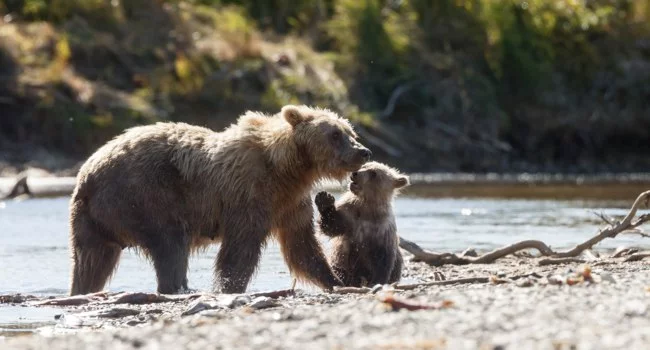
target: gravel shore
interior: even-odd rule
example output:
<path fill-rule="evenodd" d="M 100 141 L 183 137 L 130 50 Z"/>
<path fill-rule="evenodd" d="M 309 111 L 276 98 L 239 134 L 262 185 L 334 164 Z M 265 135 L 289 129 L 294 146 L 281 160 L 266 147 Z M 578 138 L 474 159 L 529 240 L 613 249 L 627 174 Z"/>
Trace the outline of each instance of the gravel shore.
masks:
<path fill-rule="evenodd" d="M 610 259 L 600 260 L 590 265 L 590 275 L 583 264 L 538 266 L 535 258 L 508 258 L 490 265 L 448 266 L 434 269 L 421 263 L 408 263 L 404 274 L 410 280 L 434 280 L 434 272 L 443 273 L 447 279 L 493 276 L 490 282 L 421 287 L 406 291 L 382 291 L 364 294 L 305 293 L 300 291 L 294 296 L 275 299 L 246 297 L 240 304 L 231 295 L 228 303 L 214 301 L 201 304 L 204 297 L 185 301 L 140 305 L 123 304 L 118 310 L 133 310 L 123 317 L 96 321 L 92 327 L 72 327 L 69 322 L 63 322 L 41 334 L 4 339 L 0 344 L 3 349 L 178 349 L 229 348 L 278 349 L 284 348 L 339 349 L 415 348 L 424 349 L 639 349 L 650 347 L 650 265 L 647 261 L 625 262 Z M 382 300 L 387 294 L 413 305 L 438 306 L 445 300 L 445 307 L 427 310 L 397 310 Z M 99 308 L 88 305 L 64 308 L 64 319 L 82 311 L 88 313 Z M 197 305 L 213 305 L 211 310 L 197 311 Z"/>

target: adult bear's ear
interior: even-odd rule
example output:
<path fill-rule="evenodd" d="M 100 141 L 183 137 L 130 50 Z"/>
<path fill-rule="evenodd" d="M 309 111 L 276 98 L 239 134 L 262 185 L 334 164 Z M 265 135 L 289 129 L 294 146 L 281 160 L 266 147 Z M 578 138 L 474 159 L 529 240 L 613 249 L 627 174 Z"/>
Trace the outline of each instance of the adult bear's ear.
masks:
<path fill-rule="evenodd" d="M 306 119 L 301 112 L 297 106 L 291 105 L 287 105 L 282 108 L 281 113 L 287 122 L 294 127 L 304 121 L 306 121 Z"/>
<path fill-rule="evenodd" d="M 394 180 L 394 187 L 397 188 L 401 188 L 406 186 L 409 185 L 409 180 L 407 176 L 401 176 Z"/>

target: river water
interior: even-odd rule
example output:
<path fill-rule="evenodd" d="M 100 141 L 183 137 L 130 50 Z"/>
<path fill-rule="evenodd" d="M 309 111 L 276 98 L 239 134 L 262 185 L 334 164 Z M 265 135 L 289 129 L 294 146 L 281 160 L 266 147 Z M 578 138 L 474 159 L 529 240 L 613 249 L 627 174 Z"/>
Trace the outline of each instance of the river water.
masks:
<path fill-rule="evenodd" d="M 601 212 L 611 216 L 623 216 L 635 198 L 611 200 L 605 199 L 541 199 L 427 197 L 410 192 L 395 199 L 394 209 L 400 235 L 428 249 L 438 251 L 461 251 L 468 247 L 487 250 L 525 239 L 540 239 L 555 248 L 572 246 L 595 234 L 602 223 L 593 212 Z M 68 245 L 68 197 L 0 202 L 0 294 L 15 293 L 42 295 L 62 295 L 67 292 L 70 272 Z M 112 291 L 156 291 L 154 268 L 147 260 L 130 251 L 125 251 L 115 274 L 106 289 Z M 270 242 L 264 253 L 260 267 L 248 291 L 288 288 L 292 281 L 275 242 Z M 190 261 L 189 278 L 190 289 L 209 290 L 212 282 L 212 266 L 219 247 L 215 246 L 192 257 Z M 10 331 L 8 325 L 16 326 L 21 322 L 36 322 L 53 319 L 47 310 L 30 312 L 29 308 L 23 309 L 0 306 L 0 333 Z M 631 235 L 603 242 L 596 249 L 614 248 L 621 245 L 650 246 L 650 241 Z M 324 246 L 329 249 L 327 239 L 323 238 Z M 308 289 L 313 287 L 299 286 Z"/>

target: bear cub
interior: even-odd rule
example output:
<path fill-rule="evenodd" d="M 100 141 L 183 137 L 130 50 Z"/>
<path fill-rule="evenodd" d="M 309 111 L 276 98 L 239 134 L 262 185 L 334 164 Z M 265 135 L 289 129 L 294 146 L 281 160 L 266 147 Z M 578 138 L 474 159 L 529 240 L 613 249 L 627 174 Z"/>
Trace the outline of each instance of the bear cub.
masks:
<path fill-rule="evenodd" d="M 392 200 L 399 190 L 409 184 L 409 178 L 398 171 L 384 164 L 376 162 L 367 162 L 359 171 L 351 173 L 349 189 L 336 203 L 334 197 L 326 192 L 319 192 L 314 200 L 320 213 L 319 225 L 322 233 L 333 238 L 332 252 L 330 257 L 332 268 L 346 286 L 373 286 L 377 284 L 390 284 L 400 280 L 403 261 L 399 248 L 399 239 L 392 207 Z"/>

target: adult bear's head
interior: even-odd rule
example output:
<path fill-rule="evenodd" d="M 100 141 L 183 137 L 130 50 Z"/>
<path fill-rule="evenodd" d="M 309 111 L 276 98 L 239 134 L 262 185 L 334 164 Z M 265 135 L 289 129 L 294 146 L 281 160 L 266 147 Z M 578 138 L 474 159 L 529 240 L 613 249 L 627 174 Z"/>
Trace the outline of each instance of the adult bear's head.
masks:
<path fill-rule="evenodd" d="M 281 113 L 285 120 L 291 125 L 293 138 L 300 151 L 307 157 L 309 161 L 318 171 L 320 175 L 340 180 L 344 179 L 349 173 L 357 170 L 370 159 L 372 152 L 357 141 L 357 136 L 348 120 L 340 117 L 335 113 L 329 110 L 302 106 L 287 105 L 282 108 Z"/>

